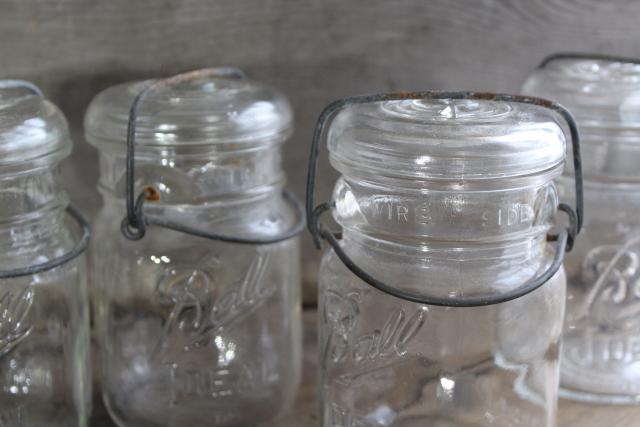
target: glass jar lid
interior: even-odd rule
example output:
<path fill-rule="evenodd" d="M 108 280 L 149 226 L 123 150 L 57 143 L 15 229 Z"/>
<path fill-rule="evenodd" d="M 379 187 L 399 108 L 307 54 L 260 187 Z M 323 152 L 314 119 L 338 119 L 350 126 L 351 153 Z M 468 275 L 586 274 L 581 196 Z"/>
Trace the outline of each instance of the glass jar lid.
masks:
<path fill-rule="evenodd" d="M 0 174 L 9 174 L 26 172 L 43 167 L 51 166 L 69 155 L 71 151 L 71 141 L 67 123 L 63 114 L 54 104 L 37 94 L 26 88 L 0 88 Z"/>
<path fill-rule="evenodd" d="M 534 72 L 524 84 L 523 92 L 555 100 L 570 110 L 582 129 L 593 128 L 619 130 L 640 130 L 640 64 L 607 59 L 571 58 L 556 58 Z"/>
<path fill-rule="evenodd" d="M 201 146 L 224 143 L 245 143 L 271 141 L 283 141 L 291 133 L 293 117 L 289 103 L 280 92 L 251 80 L 235 77 L 208 76 L 160 89 L 150 93 L 140 107 L 136 126 L 136 146 L 165 148 L 180 146 Z M 136 96 L 152 82 L 146 80 L 117 85 L 107 89 L 93 99 L 85 117 L 85 131 L 89 141 L 98 145 L 103 142 L 113 142 L 125 145 L 130 108 Z"/>
<path fill-rule="evenodd" d="M 584 175 L 589 179 L 612 181 L 626 183 L 637 182 L 640 178 L 638 166 L 640 162 L 640 64 L 613 59 L 560 57 L 552 60 L 534 72 L 522 87 L 524 93 L 555 100 L 570 110 L 576 119 L 583 143 L 582 152 Z M 572 170 L 569 166 L 566 173 L 571 174 Z"/>
<path fill-rule="evenodd" d="M 337 115 L 330 129 L 328 138 L 331 160 L 334 166 L 343 173 L 361 172 L 370 176 L 398 178 L 416 181 L 427 180 L 454 182 L 461 184 L 503 178 L 525 177 L 556 169 L 565 162 L 565 139 L 558 117 L 548 109 L 533 105 L 499 101 L 422 99 L 418 100 L 386 101 L 373 103 L 350 105 Z"/>

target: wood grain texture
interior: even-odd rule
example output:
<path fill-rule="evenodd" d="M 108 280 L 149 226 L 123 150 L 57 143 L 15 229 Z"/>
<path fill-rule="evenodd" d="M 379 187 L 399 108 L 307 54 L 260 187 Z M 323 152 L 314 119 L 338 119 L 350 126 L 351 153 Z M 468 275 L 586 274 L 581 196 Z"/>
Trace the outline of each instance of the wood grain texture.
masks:
<path fill-rule="evenodd" d="M 293 189 L 302 197 L 308 146 L 312 127 L 322 107 L 335 98 L 364 92 L 426 88 L 516 91 L 527 74 L 546 54 L 563 50 L 585 51 L 640 56 L 638 22 L 640 1 L 556 0 L 533 1 L 515 0 L 349 0 L 237 0 L 231 1 L 173 0 L 0 0 L 0 76 L 25 78 L 40 84 L 69 117 L 76 143 L 74 156 L 66 165 L 64 174 L 73 201 L 91 216 L 100 204 L 95 188 L 97 173 L 95 151 L 83 142 L 81 126 L 85 108 L 93 95 L 110 85 L 132 79 L 166 75 L 196 67 L 225 64 L 239 66 L 256 78 L 282 89 L 291 98 L 297 117 L 297 131 L 285 150 L 285 164 Z M 314 300 L 313 284 L 318 257 L 305 236 L 304 254 L 307 300 Z M 334 176 L 324 162 L 320 197 L 328 197 Z"/>

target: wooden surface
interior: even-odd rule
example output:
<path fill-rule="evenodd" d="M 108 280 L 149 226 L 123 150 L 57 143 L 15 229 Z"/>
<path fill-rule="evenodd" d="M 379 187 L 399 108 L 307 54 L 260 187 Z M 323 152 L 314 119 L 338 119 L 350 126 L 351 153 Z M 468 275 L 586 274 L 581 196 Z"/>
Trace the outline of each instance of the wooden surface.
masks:
<path fill-rule="evenodd" d="M 218 1 L 204 0 L 0 0 L 0 77 L 18 77 L 35 81 L 61 106 L 71 122 L 76 143 L 74 156 L 65 166 L 64 176 L 73 200 L 85 213 L 94 214 L 100 202 L 95 189 L 97 174 L 95 150 L 83 142 L 81 124 L 85 108 L 97 91 L 126 80 L 165 75 L 196 67 L 226 64 L 240 66 L 252 76 L 284 90 L 293 103 L 297 120 L 297 130 L 285 151 L 285 164 L 292 188 L 302 197 L 310 131 L 322 107 L 336 98 L 359 93 L 404 89 L 468 89 L 516 92 L 524 79 L 543 57 L 555 51 L 588 51 L 640 56 L 640 2 L 636 0 L 247 0 Z M 307 300 L 314 300 L 315 268 L 318 256 L 305 236 L 304 254 Z M 326 165 L 321 168 L 320 197 L 327 197 L 333 180 Z"/>
<path fill-rule="evenodd" d="M 319 426 L 318 408 L 316 398 L 317 386 L 317 355 L 316 310 L 305 310 L 304 315 L 305 338 L 303 382 L 295 405 L 291 412 L 281 420 L 269 424 L 264 427 L 308 427 Z M 640 406 L 611 406 L 582 404 L 566 400 L 560 400 L 558 422 L 557 427 L 640 427 Z M 104 413 L 104 408 L 98 407 L 91 427 L 114 427 Z"/>

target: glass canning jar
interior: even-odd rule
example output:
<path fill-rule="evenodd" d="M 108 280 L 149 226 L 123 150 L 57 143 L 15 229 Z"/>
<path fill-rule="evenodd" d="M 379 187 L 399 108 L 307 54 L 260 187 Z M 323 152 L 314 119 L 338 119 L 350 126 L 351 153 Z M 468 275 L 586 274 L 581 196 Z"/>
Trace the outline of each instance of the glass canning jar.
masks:
<path fill-rule="evenodd" d="M 447 93 L 412 94 L 417 99 L 391 99 L 385 96 L 348 101 L 332 116 L 326 110 L 322 117 L 335 117 L 326 133 L 331 163 L 341 174 L 333 192 L 332 216 L 342 227 L 341 239 L 324 255 L 319 276 L 320 345 L 322 418 L 323 427 L 424 426 L 473 427 L 486 426 L 555 427 L 560 342 L 565 303 L 565 276 L 560 267 L 562 252 L 546 242 L 558 204 L 553 179 L 561 173 L 565 158 L 565 138 L 556 111 L 519 101 L 475 99 L 473 95 L 457 94 L 465 99 L 451 99 Z M 510 301 L 497 303 L 505 296 L 537 280 L 543 285 Z M 328 240 L 326 229 L 314 221 L 319 211 L 308 219 L 312 233 Z M 394 296 L 368 285 L 377 280 L 393 289 Z M 356 276 L 350 262 L 374 279 Z M 316 176 L 312 160 L 310 177 Z M 316 129 L 315 148 L 320 137 Z"/>
<path fill-rule="evenodd" d="M 99 150 L 100 166 L 99 189 L 105 203 L 95 222 L 92 260 L 95 277 L 95 300 L 101 364 L 103 397 L 110 413 L 119 426 L 250 426 L 276 417 L 290 405 L 299 382 L 301 366 L 301 342 L 299 250 L 297 236 L 272 244 L 243 244 L 218 241 L 156 225 L 160 219 L 207 232 L 214 232 L 249 239 L 273 239 L 292 227 L 299 219 L 281 191 L 286 179 L 281 167 L 281 146 L 292 132 L 292 111 L 286 99 L 277 91 L 250 80 L 218 70 L 206 70 L 186 78 L 180 77 L 149 92 L 151 82 L 132 82 L 111 87 L 95 97 L 85 114 L 86 139 Z M 144 215 L 150 224 L 143 239 L 130 241 L 120 233 L 125 207 L 127 181 L 126 150 L 129 111 L 138 94 L 147 93 L 138 108 L 135 135 L 135 195 L 147 187 Z"/>
<path fill-rule="evenodd" d="M 71 142 L 66 121 L 62 113 L 35 88 L 26 82 L 0 81 L 0 271 L 0 391 L 0 426 L 19 427 L 82 427 L 87 425 L 90 395 L 88 347 L 88 303 L 86 291 L 85 257 L 81 254 L 89 235 L 82 236 L 65 216 L 68 199 L 60 184 L 59 164 L 71 152 Z"/>
<path fill-rule="evenodd" d="M 631 60 L 601 57 L 558 55 L 547 60 L 524 84 L 524 92 L 556 100 L 572 111 L 577 121 L 582 141 L 586 219 L 584 233 L 565 263 L 568 283 L 568 298 L 561 375 L 562 394 L 575 399 L 611 403 L 640 402 L 640 279 L 640 64 Z M 572 185 L 571 169 L 567 167 L 566 174 L 557 180 L 561 198 Z"/>

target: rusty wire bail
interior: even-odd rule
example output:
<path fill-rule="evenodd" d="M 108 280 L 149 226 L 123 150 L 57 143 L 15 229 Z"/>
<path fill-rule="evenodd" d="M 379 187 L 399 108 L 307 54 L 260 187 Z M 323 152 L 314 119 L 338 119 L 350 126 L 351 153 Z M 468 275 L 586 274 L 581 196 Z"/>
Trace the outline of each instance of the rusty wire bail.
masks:
<path fill-rule="evenodd" d="M 80 255 L 87 249 L 90 238 L 90 232 L 88 223 L 78 210 L 69 205 L 66 209 L 67 214 L 75 221 L 82 231 L 82 234 L 76 245 L 70 250 L 62 255 L 45 262 L 32 265 L 26 267 L 6 270 L 0 270 L 0 279 L 16 278 L 35 274 L 43 272 L 59 267 L 76 258 Z M 44 93 L 39 87 L 28 81 L 13 79 L 0 80 L 0 89 L 24 89 L 30 91 L 36 96 L 44 98 Z"/>
<path fill-rule="evenodd" d="M 217 67 L 195 70 L 175 75 L 167 78 L 151 81 L 135 98 L 130 109 L 127 132 L 126 165 L 126 214 L 121 223 L 121 232 L 127 239 L 135 241 L 143 238 L 146 233 L 147 226 L 152 225 L 165 228 L 203 238 L 231 243 L 259 245 L 277 243 L 291 238 L 298 234 L 305 226 L 304 208 L 291 191 L 283 189 L 283 199 L 294 208 L 296 220 L 290 228 L 281 234 L 273 237 L 257 238 L 247 238 L 206 231 L 179 223 L 156 217 L 146 215 L 143 208 L 145 201 L 153 201 L 158 200 L 158 191 L 150 186 L 143 189 L 138 196 L 134 196 L 135 190 L 135 143 L 137 120 L 140 107 L 147 96 L 161 89 L 207 77 L 217 77 L 241 79 L 245 79 L 246 75 L 240 70 L 232 67 Z"/>
<path fill-rule="evenodd" d="M 398 92 L 363 95 L 340 99 L 329 104 L 321 113 L 313 133 L 307 178 L 306 199 L 307 226 L 317 248 L 321 248 L 321 240 L 325 240 L 348 269 L 367 284 L 386 294 L 408 301 L 427 305 L 451 307 L 476 307 L 504 303 L 524 296 L 536 290 L 549 280 L 561 268 L 565 252 L 571 250 L 576 237 L 582 229 L 584 213 L 582 165 L 580 151 L 580 142 L 576 121 L 570 112 L 558 103 L 544 99 L 530 96 L 475 92 L 437 91 L 421 91 L 419 92 Z M 320 221 L 321 216 L 335 207 L 335 202 L 325 202 L 315 206 L 315 194 L 318 158 L 321 144 L 328 126 L 337 113 L 346 107 L 354 105 L 387 101 L 430 99 L 496 101 L 527 104 L 549 109 L 560 115 L 569 128 L 572 146 L 575 181 L 576 208 L 564 203 L 558 204 L 558 210 L 567 213 L 570 226 L 560 230 L 558 234 L 547 236 L 547 240 L 556 242 L 554 258 L 546 270 L 539 275 L 519 287 L 499 295 L 489 296 L 436 297 L 403 290 L 376 279 L 357 265 L 346 253 L 340 244 L 341 232 L 333 232 L 324 227 Z"/>

